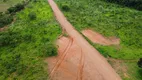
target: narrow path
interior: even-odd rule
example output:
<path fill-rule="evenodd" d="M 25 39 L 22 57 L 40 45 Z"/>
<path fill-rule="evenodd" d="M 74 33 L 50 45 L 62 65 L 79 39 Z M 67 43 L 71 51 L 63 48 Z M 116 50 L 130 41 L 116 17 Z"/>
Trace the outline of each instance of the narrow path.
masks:
<path fill-rule="evenodd" d="M 87 75 L 84 75 L 86 73 L 83 73 L 83 74 L 82 78 L 80 74 L 81 73 L 82 75 L 82 73 L 80 72 L 78 76 L 83 80 L 121 80 L 121 78 L 119 76 L 114 70 L 103 56 L 93 47 L 83 38 L 83 36 L 77 32 L 74 28 L 67 20 L 63 14 L 59 9 L 56 4 L 53 0 L 48 0 L 49 3 L 52 9 L 57 20 L 60 24 L 61 26 L 69 35 L 76 43 L 80 47 L 82 51 L 82 55 L 85 57 L 84 60 L 80 60 L 82 61 L 80 62 L 85 61 L 83 62 L 84 66 L 82 65 L 83 66 L 80 71 L 83 70 L 83 72 L 87 72 L 88 72 Z M 75 80 L 73 79 L 68 79 L 71 80 Z M 55 80 L 59 80 L 61 79 L 57 79 Z"/>

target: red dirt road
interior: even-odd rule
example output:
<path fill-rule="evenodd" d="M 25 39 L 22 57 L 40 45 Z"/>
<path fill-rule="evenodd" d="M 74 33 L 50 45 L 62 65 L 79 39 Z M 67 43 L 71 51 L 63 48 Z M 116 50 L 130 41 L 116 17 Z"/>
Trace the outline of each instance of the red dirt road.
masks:
<path fill-rule="evenodd" d="M 61 53 L 61 57 L 59 59 L 55 64 L 55 65 L 51 71 L 51 73 L 49 75 L 52 80 L 121 80 L 121 79 L 117 73 L 114 70 L 103 56 L 93 47 L 81 36 L 67 20 L 63 14 L 58 8 L 56 4 L 55 4 L 53 0 L 48 0 L 49 3 L 55 15 L 57 20 L 65 31 L 66 31 L 71 38 L 71 42 L 69 42 L 68 47 Z M 56 74 L 61 76 L 55 76 L 54 74 L 57 70 L 61 71 L 61 70 L 57 68 L 61 68 L 62 63 L 67 59 L 64 58 L 67 58 L 69 53 L 68 54 L 68 50 L 70 53 L 71 54 L 75 52 L 70 52 L 69 50 L 74 41 L 75 42 L 74 44 L 78 45 L 80 52 L 76 53 L 75 55 L 79 55 L 79 53 L 81 53 L 80 58 L 77 60 L 81 61 L 79 63 L 76 59 L 77 62 L 75 64 L 75 60 L 73 60 L 73 66 L 68 63 L 70 62 L 66 61 L 69 67 L 70 66 L 75 67 L 75 65 L 77 66 L 81 66 L 78 68 L 74 68 L 74 70 L 71 69 L 69 73 L 71 72 L 75 73 L 76 70 L 78 72 L 69 76 L 63 76 L 67 74 L 68 73 L 64 74 Z M 73 76 L 78 76 L 74 78 Z M 82 55 L 82 59 L 81 57 Z M 53 79 L 52 77 L 53 75 Z"/>

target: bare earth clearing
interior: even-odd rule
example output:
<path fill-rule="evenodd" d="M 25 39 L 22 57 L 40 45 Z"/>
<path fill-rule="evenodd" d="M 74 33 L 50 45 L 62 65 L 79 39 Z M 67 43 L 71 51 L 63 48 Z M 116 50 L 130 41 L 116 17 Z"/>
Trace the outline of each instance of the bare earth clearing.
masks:
<path fill-rule="evenodd" d="M 82 34 L 92 41 L 92 42 L 97 43 L 103 45 L 119 45 L 120 43 L 120 39 L 119 39 L 115 37 L 111 37 L 107 38 L 100 34 L 91 30 L 87 29 L 88 30 L 84 30 L 83 29 Z"/>
<path fill-rule="evenodd" d="M 49 58 L 47 61 L 49 65 L 49 72 L 50 70 L 49 78 L 52 80 L 121 80 L 121 79 L 117 73 L 114 70 L 103 56 L 93 47 L 81 36 L 67 20 L 54 2 L 53 0 L 48 0 L 49 3 L 51 7 L 52 8 L 57 20 L 61 25 L 62 27 L 67 33 L 70 37 L 70 38 L 61 37 L 57 42 L 57 43 L 59 46 L 59 56 L 54 58 Z"/>

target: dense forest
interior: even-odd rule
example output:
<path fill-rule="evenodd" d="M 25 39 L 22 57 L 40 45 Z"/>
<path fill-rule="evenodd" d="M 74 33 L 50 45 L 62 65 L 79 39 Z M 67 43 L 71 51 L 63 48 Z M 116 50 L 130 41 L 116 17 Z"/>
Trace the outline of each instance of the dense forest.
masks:
<path fill-rule="evenodd" d="M 114 3 L 118 4 L 132 8 L 134 8 L 141 11 L 142 9 L 142 0 L 105 0 L 112 3 Z"/>

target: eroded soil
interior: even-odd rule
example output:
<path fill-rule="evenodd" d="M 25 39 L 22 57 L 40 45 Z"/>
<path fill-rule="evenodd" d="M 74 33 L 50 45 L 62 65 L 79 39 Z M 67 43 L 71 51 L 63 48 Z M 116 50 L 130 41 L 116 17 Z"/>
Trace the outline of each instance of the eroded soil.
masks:
<path fill-rule="evenodd" d="M 103 45 L 119 45 L 120 43 L 120 39 L 119 39 L 115 37 L 105 37 L 99 33 L 96 32 L 89 29 L 85 29 L 87 30 L 83 30 L 82 33 L 82 34 L 88 38 L 90 40 L 95 43 L 97 43 Z"/>

